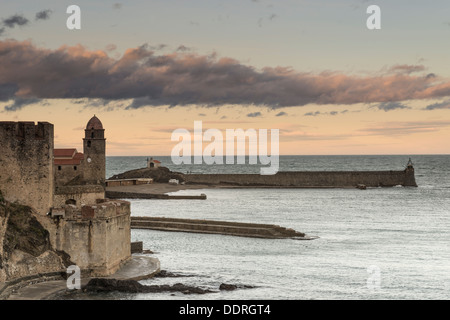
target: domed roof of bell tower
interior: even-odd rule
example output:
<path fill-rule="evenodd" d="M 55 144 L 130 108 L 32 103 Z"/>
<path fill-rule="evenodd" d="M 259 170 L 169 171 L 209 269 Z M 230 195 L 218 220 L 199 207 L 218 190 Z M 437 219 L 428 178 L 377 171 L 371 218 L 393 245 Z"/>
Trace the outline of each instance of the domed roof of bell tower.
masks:
<path fill-rule="evenodd" d="M 103 126 L 100 120 L 94 115 L 89 121 L 87 124 L 86 128 L 87 130 L 94 129 L 99 130 L 103 130 Z"/>

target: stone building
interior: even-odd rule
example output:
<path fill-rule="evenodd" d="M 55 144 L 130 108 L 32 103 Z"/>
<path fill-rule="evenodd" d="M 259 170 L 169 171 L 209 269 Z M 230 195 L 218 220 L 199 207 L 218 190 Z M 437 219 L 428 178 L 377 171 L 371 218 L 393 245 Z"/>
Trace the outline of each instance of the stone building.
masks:
<path fill-rule="evenodd" d="M 147 159 L 147 168 L 157 168 L 161 166 L 161 162 L 158 160 L 156 160 L 151 157 L 150 159 Z"/>
<path fill-rule="evenodd" d="M 52 247 L 57 250 L 65 251 L 81 269 L 89 271 L 93 275 L 107 275 L 114 272 L 131 257 L 130 241 L 130 202 L 105 199 L 105 182 L 106 146 L 105 131 L 100 120 L 94 115 L 87 124 L 83 141 L 83 153 L 78 152 L 75 148 L 54 149 L 54 129 L 52 124 L 45 122 L 9 122 L 0 122 L 0 188 L 5 199 L 12 202 L 16 201 L 34 208 L 37 213 L 36 218 L 48 230 Z"/>

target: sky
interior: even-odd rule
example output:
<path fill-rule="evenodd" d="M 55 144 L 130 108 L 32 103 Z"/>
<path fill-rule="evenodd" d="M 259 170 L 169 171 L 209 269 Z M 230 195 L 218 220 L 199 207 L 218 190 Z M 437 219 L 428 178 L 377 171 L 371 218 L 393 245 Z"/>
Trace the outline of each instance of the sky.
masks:
<path fill-rule="evenodd" d="M 107 156 L 138 155 L 148 156 L 169 155 L 177 142 L 171 140 L 171 133 L 180 127 L 193 132 L 194 121 L 203 121 L 203 129 L 280 129 L 279 151 L 281 155 L 344 154 L 448 154 L 450 130 L 450 43 L 450 2 L 441 0 L 429 1 L 304 0 L 296 1 L 242 0 L 138 1 L 41 1 L 3 0 L 0 4 L 0 121 L 48 121 L 55 125 L 55 147 L 76 147 L 81 151 L 85 125 L 94 114 L 103 122 L 107 141 Z M 381 8 L 381 30 L 369 30 L 366 25 L 368 6 L 374 4 Z M 72 3 L 81 8 L 81 30 L 69 30 L 65 24 L 71 14 L 65 12 Z"/>

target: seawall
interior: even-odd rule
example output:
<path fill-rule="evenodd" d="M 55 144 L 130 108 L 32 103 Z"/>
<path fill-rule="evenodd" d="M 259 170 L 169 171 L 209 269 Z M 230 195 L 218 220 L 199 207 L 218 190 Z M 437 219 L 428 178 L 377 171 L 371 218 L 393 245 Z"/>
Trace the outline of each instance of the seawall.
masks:
<path fill-rule="evenodd" d="M 131 217 L 131 229 L 148 229 L 164 231 L 190 232 L 197 233 L 217 234 L 235 236 L 260 238 L 273 239 L 277 239 L 290 238 L 300 240 L 312 240 L 318 238 L 313 236 L 308 236 L 303 233 L 287 228 L 276 225 L 222 221 L 174 218 L 156 217 Z"/>
<path fill-rule="evenodd" d="M 356 187 L 359 185 L 364 185 L 368 187 L 392 187 L 394 186 L 417 187 L 414 172 L 414 168 L 409 167 L 401 171 L 307 171 L 301 172 L 297 171 L 289 172 L 279 172 L 274 175 L 244 174 L 188 174 L 184 175 L 186 184 L 222 185 L 256 187 L 260 186 L 273 187 L 294 187 L 317 188 L 335 188 Z"/>

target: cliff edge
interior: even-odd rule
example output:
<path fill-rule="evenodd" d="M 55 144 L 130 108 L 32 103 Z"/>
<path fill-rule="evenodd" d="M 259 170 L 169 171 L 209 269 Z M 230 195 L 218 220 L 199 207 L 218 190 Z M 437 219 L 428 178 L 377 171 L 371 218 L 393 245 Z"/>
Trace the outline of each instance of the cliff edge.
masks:
<path fill-rule="evenodd" d="M 0 282 L 5 282 L 25 277 L 53 272 L 65 271 L 67 266 L 71 265 L 70 257 L 64 252 L 55 251 L 52 247 L 50 241 L 49 233 L 38 221 L 35 216 L 36 214 L 31 207 L 5 201 L 0 190 Z"/>

